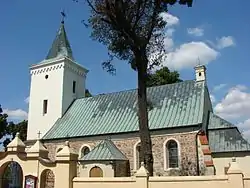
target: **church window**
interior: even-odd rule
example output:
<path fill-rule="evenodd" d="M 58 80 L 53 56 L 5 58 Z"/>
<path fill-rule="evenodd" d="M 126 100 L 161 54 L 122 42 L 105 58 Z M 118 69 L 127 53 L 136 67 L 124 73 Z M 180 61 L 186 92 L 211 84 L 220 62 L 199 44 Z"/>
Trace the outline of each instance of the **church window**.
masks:
<path fill-rule="evenodd" d="M 45 79 L 48 79 L 48 75 L 45 75 Z"/>
<path fill-rule="evenodd" d="M 82 155 L 84 156 L 88 154 L 90 151 L 91 150 L 87 147 L 84 147 L 82 151 Z"/>
<path fill-rule="evenodd" d="M 166 145 L 166 148 L 167 152 L 166 150 L 167 157 L 166 155 L 167 159 L 166 159 L 167 161 L 167 167 L 170 168 L 178 168 L 179 166 L 179 158 L 178 145 L 176 141 L 174 140 L 169 140 Z"/>
<path fill-rule="evenodd" d="M 84 144 L 80 150 L 79 157 L 81 158 L 88 154 L 91 150 L 89 146 Z"/>
<path fill-rule="evenodd" d="M 135 151 L 134 156 L 135 164 L 134 168 L 137 169 L 139 169 L 141 165 L 141 162 L 143 162 L 143 158 L 141 148 L 141 144 L 139 143 L 135 145 L 134 153 Z"/>
<path fill-rule="evenodd" d="M 44 100 L 43 103 L 43 114 L 47 114 L 47 109 L 48 111 L 47 107 L 48 109 L 48 100 Z"/>
<path fill-rule="evenodd" d="M 74 94 L 76 91 L 76 81 L 73 81 L 73 88 L 72 89 Z"/>
<path fill-rule="evenodd" d="M 199 76 L 201 76 L 201 72 L 199 72 Z"/>

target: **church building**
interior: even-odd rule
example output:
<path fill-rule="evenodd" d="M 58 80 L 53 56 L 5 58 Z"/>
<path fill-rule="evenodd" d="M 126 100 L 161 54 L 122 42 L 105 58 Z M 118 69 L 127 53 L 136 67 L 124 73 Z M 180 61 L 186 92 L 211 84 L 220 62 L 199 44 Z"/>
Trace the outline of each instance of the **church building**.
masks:
<path fill-rule="evenodd" d="M 65 141 L 69 141 L 70 146 L 78 155 L 78 176 L 103 176 L 107 177 L 132 175 L 141 165 L 140 156 L 140 140 L 138 131 L 137 100 L 137 89 L 98 95 L 91 97 L 85 97 L 85 82 L 88 71 L 74 59 L 71 47 L 66 34 L 64 23 L 61 23 L 60 27 L 49 51 L 44 60 L 30 67 L 31 80 L 28 122 L 28 131 L 26 145 L 31 147 L 36 141 L 38 130 L 42 133 L 41 141 L 49 152 L 49 160 L 54 161 L 56 155 L 64 146 Z M 239 165 L 245 174 L 250 175 L 250 145 L 242 136 L 236 126 L 213 113 L 213 109 L 206 80 L 206 66 L 200 65 L 195 67 L 194 79 L 177 83 L 147 88 L 148 100 L 151 105 L 149 112 L 149 124 L 151 133 L 154 161 L 154 172 L 155 176 L 176 175 L 204 175 L 223 174 L 227 173 L 232 156 L 236 157 Z"/>

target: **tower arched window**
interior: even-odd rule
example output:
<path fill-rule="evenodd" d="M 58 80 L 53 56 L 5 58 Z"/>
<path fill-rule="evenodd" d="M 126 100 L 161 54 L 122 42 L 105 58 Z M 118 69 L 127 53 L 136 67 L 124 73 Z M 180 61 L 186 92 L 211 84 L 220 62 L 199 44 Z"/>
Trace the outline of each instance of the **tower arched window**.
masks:
<path fill-rule="evenodd" d="M 165 170 L 169 168 L 179 168 L 180 162 L 180 150 L 178 141 L 174 139 L 168 139 L 164 144 L 164 166 Z"/>

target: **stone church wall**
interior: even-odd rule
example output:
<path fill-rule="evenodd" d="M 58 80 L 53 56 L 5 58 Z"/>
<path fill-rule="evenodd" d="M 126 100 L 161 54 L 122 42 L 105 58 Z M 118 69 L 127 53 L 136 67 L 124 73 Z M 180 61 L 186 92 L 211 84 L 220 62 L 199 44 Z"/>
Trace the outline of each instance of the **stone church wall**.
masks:
<path fill-rule="evenodd" d="M 169 139 L 174 139 L 178 141 L 180 146 L 181 163 L 185 165 L 185 170 L 188 171 L 188 175 L 197 175 L 197 161 L 196 132 L 191 132 L 187 133 L 179 133 L 168 135 L 152 135 L 152 147 L 154 159 L 154 169 L 155 175 L 159 176 L 166 175 L 171 175 L 169 171 L 164 170 L 164 153 L 163 155 L 164 148 L 163 146 L 165 141 Z M 128 158 L 130 163 L 131 175 L 133 175 L 136 170 L 134 167 L 134 147 L 139 141 L 139 137 L 127 137 L 129 138 L 115 139 L 111 139 L 115 144 Z M 75 152 L 79 153 L 80 150 L 83 144 L 90 146 L 92 150 L 101 140 L 88 140 L 79 138 L 74 140 L 73 139 L 69 140 L 70 146 Z M 49 151 L 49 155 L 50 159 L 55 160 L 55 154 L 59 147 L 63 145 L 66 140 L 61 140 L 59 141 L 52 141 L 44 143 Z"/>

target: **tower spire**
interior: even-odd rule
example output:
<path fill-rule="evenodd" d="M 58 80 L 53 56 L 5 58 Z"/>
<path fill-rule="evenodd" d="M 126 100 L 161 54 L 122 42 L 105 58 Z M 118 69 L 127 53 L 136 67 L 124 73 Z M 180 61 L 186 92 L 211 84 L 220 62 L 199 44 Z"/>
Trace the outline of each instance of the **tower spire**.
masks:
<path fill-rule="evenodd" d="M 66 16 L 65 12 L 63 10 L 61 13 L 62 17 L 61 24 L 56 36 L 48 53 L 46 57 L 46 60 L 59 57 L 67 57 L 71 59 L 72 60 L 74 60 L 72 50 L 68 39 L 67 36 L 64 25 L 64 20 Z"/>

